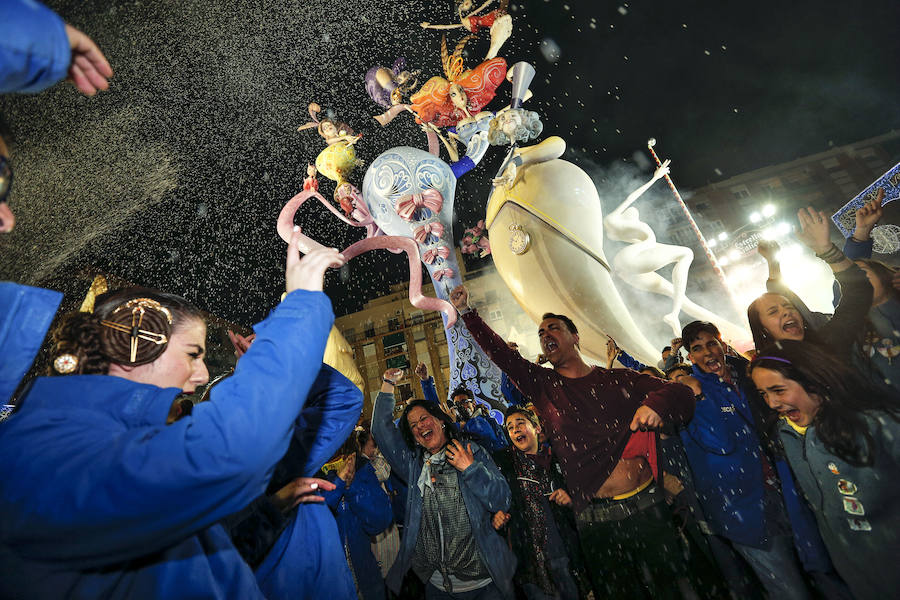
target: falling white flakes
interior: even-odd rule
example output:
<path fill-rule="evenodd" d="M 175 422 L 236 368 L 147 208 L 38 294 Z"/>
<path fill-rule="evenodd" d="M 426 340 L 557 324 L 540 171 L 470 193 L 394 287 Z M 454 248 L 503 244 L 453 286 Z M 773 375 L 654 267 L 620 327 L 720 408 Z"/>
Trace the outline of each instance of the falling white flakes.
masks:
<path fill-rule="evenodd" d="M 545 38 L 541 41 L 540 48 L 541 53 L 546 61 L 551 63 L 555 63 L 559 61 L 561 54 L 560 46 L 551 38 Z"/>
<path fill-rule="evenodd" d="M 570 6 L 568 4 L 564 4 L 566 5 L 563 5 L 564 10 L 568 11 L 570 10 Z"/>
<path fill-rule="evenodd" d="M 722 171 L 718 168 L 715 168 L 714 171 L 716 175 L 720 176 L 722 175 Z"/>
<path fill-rule="evenodd" d="M 686 29 L 687 28 L 687 24 L 685 23 L 683 23 L 682 26 L 682 28 Z"/>
<path fill-rule="evenodd" d="M 709 50 L 704 50 L 704 53 L 706 56 L 710 56 L 711 54 Z"/>
<path fill-rule="evenodd" d="M 617 9 L 617 10 L 621 16 L 622 14 L 623 16 L 628 14 L 628 12 L 627 8 L 624 7 L 626 6 L 619 6 Z"/>
<path fill-rule="evenodd" d="M 591 29 L 596 29 L 596 23 L 592 22 L 589 25 Z"/>
<path fill-rule="evenodd" d="M 728 49 L 727 48 L 725 45 L 721 45 L 721 49 L 724 51 Z"/>
<path fill-rule="evenodd" d="M 736 113 L 740 112 L 739 111 L 738 108 L 733 108 L 733 112 Z"/>

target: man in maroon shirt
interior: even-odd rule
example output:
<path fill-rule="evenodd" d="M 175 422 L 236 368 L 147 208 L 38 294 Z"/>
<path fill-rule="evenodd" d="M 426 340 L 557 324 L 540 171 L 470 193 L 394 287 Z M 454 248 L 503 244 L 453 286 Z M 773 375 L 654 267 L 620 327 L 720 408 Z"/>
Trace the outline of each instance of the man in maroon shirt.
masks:
<path fill-rule="evenodd" d="M 577 328 L 568 317 L 547 313 L 538 331 L 543 356 L 554 366 L 552 370 L 529 362 L 503 342 L 468 305 L 468 292 L 464 285 L 453 290 L 450 297 L 476 342 L 534 405 L 544 421 L 552 448 L 561 465 L 571 493 L 579 531 L 595 591 L 611 598 L 681 598 L 677 581 L 689 572 L 684 550 L 664 500 L 662 486 L 653 482 L 659 476 L 656 454 L 656 435 L 651 431 L 665 424 L 682 425 L 692 418 L 695 399 L 688 387 L 624 369 L 608 370 L 586 364 L 579 353 Z"/>

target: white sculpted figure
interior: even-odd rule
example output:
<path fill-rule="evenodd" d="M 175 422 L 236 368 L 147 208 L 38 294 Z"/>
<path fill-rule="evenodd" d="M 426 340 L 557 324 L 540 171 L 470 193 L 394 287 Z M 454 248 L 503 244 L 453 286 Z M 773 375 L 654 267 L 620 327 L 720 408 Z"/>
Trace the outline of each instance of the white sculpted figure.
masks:
<path fill-rule="evenodd" d="M 658 243 L 652 229 L 640 219 L 638 210 L 631 205 L 659 179 L 668 174 L 670 161 L 666 160 L 655 172 L 651 180 L 630 194 L 622 204 L 604 218 L 605 230 L 610 238 L 630 244 L 619 251 L 612 261 L 614 270 L 619 277 L 636 288 L 673 298 L 673 310 L 662 318 L 670 327 L 677 338 L 682 334 L 679 316 L 681 310 L 697 319 L 717 323 L 724 338 L 733 342 L 749 339 L 746 327 L 731 322 L 690 300 L 686 295 L 688 273 L 694 255 L 690 248 Z M 669 264 L 674 264 L 671 282 L 655 272 Z"/>
<path fill-rule="evenodd" d="M 657 243 L 653 230 L 645 223 L 641 221 L 638 209 L 631 205 L 658 180 L 668 174 L 670 161 L 666 160 L 655 172 L 651 180 L 630 194 L 622 204 L 604 218 L 604 225 L 609 238 L 631 244 L 619 251 L 612 261 L 615 272 L 622 279 L 638 289 L 668 296 L 673 299 L 672 311 L 663 317 L 663 321 L 670 326 L 676 337 L 681 335 L 680 312 L 685 301 L 689 269 L 693 259 L 693 253 L 690 248 Z M 655 272 L 670 264 L 674 264 L 671 282 Z"/>

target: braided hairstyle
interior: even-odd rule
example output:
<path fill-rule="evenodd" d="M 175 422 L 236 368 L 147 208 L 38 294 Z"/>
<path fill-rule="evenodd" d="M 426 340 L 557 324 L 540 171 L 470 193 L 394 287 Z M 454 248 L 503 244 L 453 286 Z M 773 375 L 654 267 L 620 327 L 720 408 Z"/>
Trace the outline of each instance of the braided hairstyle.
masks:
<path fill-rule="evenodd" d="M 96 298 L 93 313 L 75 312 L 64 315 L 52 334 L 53 347 L 51 356 L 58 358 L 68 355 L 74 357 L 75 367 L 64 374 L 108 374 L 110 363 L 135 366 L 153 362 L 164 352 L 173 332 L 189 321 L 197 319 L 202 320 L 202 315 L 198 309 L 182 297 L 146 288 L 132 287 L 104 293 Z M 54 359 L 49 370 L 51 375 L 61 374 Z M 142 332 L 142 337 L 132 337 L 135 332 Z"/>

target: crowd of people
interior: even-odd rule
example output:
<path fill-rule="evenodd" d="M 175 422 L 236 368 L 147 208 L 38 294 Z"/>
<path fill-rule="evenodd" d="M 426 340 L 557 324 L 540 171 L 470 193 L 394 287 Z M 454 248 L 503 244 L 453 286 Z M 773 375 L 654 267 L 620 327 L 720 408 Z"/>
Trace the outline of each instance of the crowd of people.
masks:
<path fill-rule="evenodd" d="M 0 382 L 4 403 L 15 394 L 15 410 L 0 426 L 0 598 L 280 598 L 384 600 L 388 598 L 573 600 L 579 598 L 886 598 L 900 589 L 900 574 L 893 564 L 899 545 L 900 367 L 892 361 L 900 344 L 900 274 L 872 258 L 871 230 L 882 216 L 881 195 L 856 212 L 856 229 L 842 251 L 831 243 L 828 218 L 811 208 L 800 210 L 798 238 L 830 266 L 836 279 L 834 315 L 811 312 L 782 279 L 773 246 L 762 243 L 759 250 L 769 263 L 768 291 L 746 308 L 756 349 L 744 357 L 723 341 L 716 323 L 691 321 L 663 352 L 657 366 L 641 364 L 609 340 L 607 368 L 588 364 L 580 352 L 577 324 L 564 314 L 546 313 L 537 330 L 542 356 L 530 361 L 489 327 L 469 304 L 464 285 L 449 296 L 473 338 L 503 373 L 501 387 L 508 405 L 501 425 L 468 387 L 458 387 L 442 400 L 424 363 L 415 368 L 423 396 L 400 405 L 394 391 L 407 374 L 388 368 L 368 421 L 362 421 L 363 393 L 345 376 L 322 361 L 334 314 L 322 287 L 325 270 L 345 263 L 336 249 L 317 249 L 300 258 L 298 228 L 287 249 L 284 297 L 249 338 L 234 337 L 237 366 L 211 383 L 204 360 L 207 328 L 200 311 L 181 296 L 144 288 L 125 288 L 100 295 L 89 308 L 54 320 L 48 374 L 21 383 L 55 317 L 59 293 L 0 282 L 0 330 L 5 333 Z M 37 2 L 0 2 L 0 16 L 21 26 L 0 45 L 0 91 L 36 91 L 66 76 L 88 96 L 106 88 L 113 71 L 95 43 Z M 10 231 L 16 222 L 6 200 L 13 177 L 7 149 L 0 139 L 0 231 Z"/>

